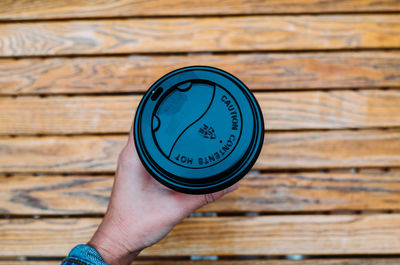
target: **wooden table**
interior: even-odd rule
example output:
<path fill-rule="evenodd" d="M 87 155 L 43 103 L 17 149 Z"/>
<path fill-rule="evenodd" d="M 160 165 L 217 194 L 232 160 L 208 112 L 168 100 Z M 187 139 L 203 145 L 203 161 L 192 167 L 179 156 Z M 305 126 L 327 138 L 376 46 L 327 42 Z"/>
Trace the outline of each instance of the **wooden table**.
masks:
<path fill-rule="evenodd" d="M 190 65 L 210 65 L 229 71 L 242 80 L 254 91 L 264 113 L 266 132 L 263 150 L 253 170 L 243 179 L 239 190 L 200 210 L 180 224 L 160 243 L 144 251 L 136 264 L 179 265 L 201 264 L 214 265 L 362 265 L 392 265 L 400 263 L 400 0 L 328 0 L 212 1 L 159 0 L 69 1 L 44 0 L 28 1 L 0 1 L 0 172 L 0 264 L 57 264 L 75 244 L 86 242 L 98 225 L 107 205 L 118 154 L 126 140 L 136 107 L 143 93 L 157 78 L 174 69 Z"/>

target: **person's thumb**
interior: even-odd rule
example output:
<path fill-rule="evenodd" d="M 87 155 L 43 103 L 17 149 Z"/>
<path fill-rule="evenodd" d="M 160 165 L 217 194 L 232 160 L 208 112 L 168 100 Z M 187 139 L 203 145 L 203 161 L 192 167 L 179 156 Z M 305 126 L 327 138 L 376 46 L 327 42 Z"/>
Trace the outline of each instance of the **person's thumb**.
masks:
<path fill-rule="evenodd" d="M 239 188 L 239 184 L 237 183 L 223 190 L 223 194 L 226 194 L 234 191 L 238 189 Z"/>

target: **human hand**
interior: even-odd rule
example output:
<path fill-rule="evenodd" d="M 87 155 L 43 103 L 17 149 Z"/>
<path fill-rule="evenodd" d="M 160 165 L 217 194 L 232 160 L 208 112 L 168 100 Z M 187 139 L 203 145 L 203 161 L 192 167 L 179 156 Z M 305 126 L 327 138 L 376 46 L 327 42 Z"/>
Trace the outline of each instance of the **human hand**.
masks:
<path fill-rule="evenodd" d="M 116 175 L 108 208 L 102 222 L 88 244 L 96 249 L 107 263 L 111 265 L 117 264 L 122 265 L 131 263 L 141 250 L 154 244 L 163 238 L 181 220 L 200 207 L 212 202 L 226 194 L 238 188 L 236 184 L 222 191 L 204 195 L 188 195 L 171 190 L 154 180 L 143 166 L 138 156 L 134 145 L 132 128 L 131 129 L 128 142 L 119 155 Z"/>

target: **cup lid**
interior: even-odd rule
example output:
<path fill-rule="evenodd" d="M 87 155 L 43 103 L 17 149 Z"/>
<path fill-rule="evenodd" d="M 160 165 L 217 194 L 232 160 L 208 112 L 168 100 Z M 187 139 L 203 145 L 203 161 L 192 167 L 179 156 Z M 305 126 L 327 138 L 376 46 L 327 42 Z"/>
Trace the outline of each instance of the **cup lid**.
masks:
<path fill-rule="evenodd" d="M 262 114 L 259 105 L 250 91 L 239 79 L 224 71 L 216 68 L 205 66 L 190 66 L 173 71 L 162 77 L 151 86 L 140 102 L 136 113 L 134 125 L 134 138 L 137 151 L 144 166 L 155 179 L 173 190 L 193 194 L 202 194 L 218 191 L 230 186 L 242 178 L 254 164 L 261 150 L 264 136 L 264 126 Z"/>

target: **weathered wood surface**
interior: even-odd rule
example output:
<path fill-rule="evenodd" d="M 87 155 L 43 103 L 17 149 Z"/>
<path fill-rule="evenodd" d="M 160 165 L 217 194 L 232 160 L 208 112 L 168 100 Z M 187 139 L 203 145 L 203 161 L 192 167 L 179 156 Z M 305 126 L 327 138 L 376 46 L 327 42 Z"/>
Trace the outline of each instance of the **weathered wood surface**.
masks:
<path fill-rule="evenodd" d="M 300 260 L 298 261 L 273 259 L 265 260 L 260 259 L 242 260 L 235 259 L 227 260 L 221 260 L 209 261 L 205 260 L 201 261 L 177 260 L 142 260 L 134 261 L 131 265 L 399 265 L 400 259 L 394 258 L 367 258 L 363 259 L 355 258 L 347 259 L 318 259 Z M 59 265 L 61 260 L 59 261 L 0 261 L 0 265 Z"/>
<path fill-rule="evenodd" d="M 250 1 L 231 0 L 225 1 L 204 0 L 200 1 L 192 1 L 188 2 L 184 0 L 167 1 L 161 0 L 149 0 L 145 1 L 133 0 L 123 0 L 103 1 L 99 0 L 81 1 L 64 1 L 44 0 L 26 1 L 2 0 L 0 6 L 0 20 L 49 19 L 82 18 L 108 17 L 151 16 L 163 15 L 161 16 L 180 15 L 209 15 L 232 14 L 258 14 L 263 13 L 267 14 L 280 13 L 317 13 L 340 12 L 352 12 L 350 13 L 365 12 L 400 11 L 400 3 L 396 0 L 349 0 L 343 1 L 331 0 L 327 1 L 309 0 L 295 1 L 297 0 L 280 0 L 266 1 L 262 0 Z"/>
<path fill-rule="evenodd" d="M 335 168 L 370 167 L 395 167 L 400 165 L 400 132 L 397 128 L 393 130 L 365 130 L 355 131 L 351 130 L 329 131 L 299 132 L 267 133 L 265 137 L 264 146 L 254 168 L 259 170 L 272 169 Z M 110 136 L 84 136 L 64 137 L 60 136 L 44 137 L 30 137 L 0 138 L 0 172 L 113 172 L 116 167 L 117 158 L 120 151 L 127 142 L 127 136 Z"/>
<path fill-rule="evenodd" d="M 20 60 L 8 59 L 0 59 L 0 94 L 8 95 L 17 94 L 60 94 L 135 92 L 145 92 L 151 84 L 164 74 L 177 68 L 192 65 L 211 65 L 225 70 L 240 78 L 251 90 L 300 89 L 355 88 L 388 87 L 400 87 L 400 52 L 387 52 L 371 51 L 366 52 L 299 53 L 277 54 L 258 53 L 254 54 L 192 55 L 148 56 L 144 55 L 109 57 L 86 57 L 68 58 L 24 59 Z"/>
<path fill-rule="evenodd" d="M 297 254 L 397 254 L 400 250 L 400 214 L 381 215 L 315 215 L 240 217 L 228 217 L 208 218 L 204 217 L 188 218 L 176 226 L 171 233 L 157 244 L 143 251 L 142 256 L 164 255 L 169 256 L 214 255 L 274 255 Z M 95 230 L 101 219 L 95 218 L 60 218 L 58 219 L 6 219 L 0 220 L 0 255 L 7 256 L 64 256 L 75 244 L 87 241 Z"/>
<path fill-rule="evenodd" d="M 218 201 L 200 209 L 199 212 L 276 212 L 350 210 L 400 210 L 400 173 L 312 173 L 306 172 L 304 173 L 273 173 L 265 174 L 249 173 L 240 183 L 240 188 L 233 193 L 227 195 Z M 7 178 L 0 178 L 0 215 L 65 215 L 104 214 L 106 209 L 114 177 L 108 176 L 16 176 Z"/>
<path fill-rule="evenodd" d="M 60 261 L 5 261 L 4 257 L 30 256 L 37 257 L 63 257 L 76 244 L 86 242 L 97 227 L 108 201 L 119 152 L 126 143 L 127 136 L 140 95 L 105 95 L 105 93 L 143 93 L 156 80 L 168 71 L 188 65 L 210 65 L 227 70 L 239 78 L 254 91 L 263 110 L 267 132 L 262 153 L 252 172 L 242 180 L 240 189 L 198 211 L 230 213 L 228 217 L 189 217 L 161 242 L 142 254 L 157 259 L 165 257 L 171 260 L 141 261 L 134 264 L 183 265 L 207 264 L 258 265 L 312 265 L 392 265 L 400 263 L 398 259 L 312 259 L 304 261 L 268 260 L 178 261 L 174 256 L 211 255 L 225 256 L 309 254 L 313 255 L 400 254 L 400 81 L 400 12 L 400 0 L 303 0 L 205 1 L 121 0 L 56 1 L 46 0 L 20 1 L 6 0 L 0 3 L 0 71 L 0 184 L 0 258 L 0 264 L 51 265 Z M 269 212 L 277 214 L 267 216 L 229 216 L 246 212 Z M 348 211 L 365 211 L 363 215 L 339 214 Z M 316 211 L 333 211 L 334 215 L 315 215 Z M 392 209 L 395 214 L 370 214 Z M 350 173 L 349 168 L 363 168 L 359 173 Z M 66 177 L 61 173 L 84 173 Z M 36 171 L 50 174 L 33 176 Z M 394 167 L 388 173 L 381 167 Z M 41 218 L 26 218 L 22 215 L 37 216 Z M 7 178 L 7 172 L 17 174 Z M 337 169 L 329 172 L 316 170 Z"/>
<path fill-rule="evenodd" d="M 389 127 L 400 127 L 400 90 L 384 90 L 344 91 L 336 91 L 322 92 L 318 91 L 308 92 L 256 93 L 255 94 L 263 113 L 266 130 L 318 129 L 331 129 Z M 73 97 L 20 97 L 16 98 L 6 97 L 0 98 L 0 112 L 6 115 L 0 115 L 0 135 L 44 134 L 71 134 L 94 133 L 127 133 L 133 121 L 135 110 L 142 96 L 77 96 Z"/>
<path fill-rule="evenodd" d="M 371 130 L 347 131 L 310 132 L 287 132 L 274 134 L 272 133 L 267 133 L 264 141 L 264 146 L 255 166 L 256 169 L 276 169 L 313 168 L 382 167 L 396 167 L 400 165 L 400 157 L 398 156 L 400 149 L 400 131 L 396 130 Z"/>
<path fill-rule="evenodd" d="M 22 56 L 104 54 L 178 52 L 243 51 L 282 50 L 346 49 L 375 48 L 400 48 L 400 15 L 386 15 L 350 15 L 290 16 L 268 16 L 197 18 L 173 18 L 147 19 L 69 21 L 22 23 L 6 23 L 0 24 L 0 56 Z"/>

